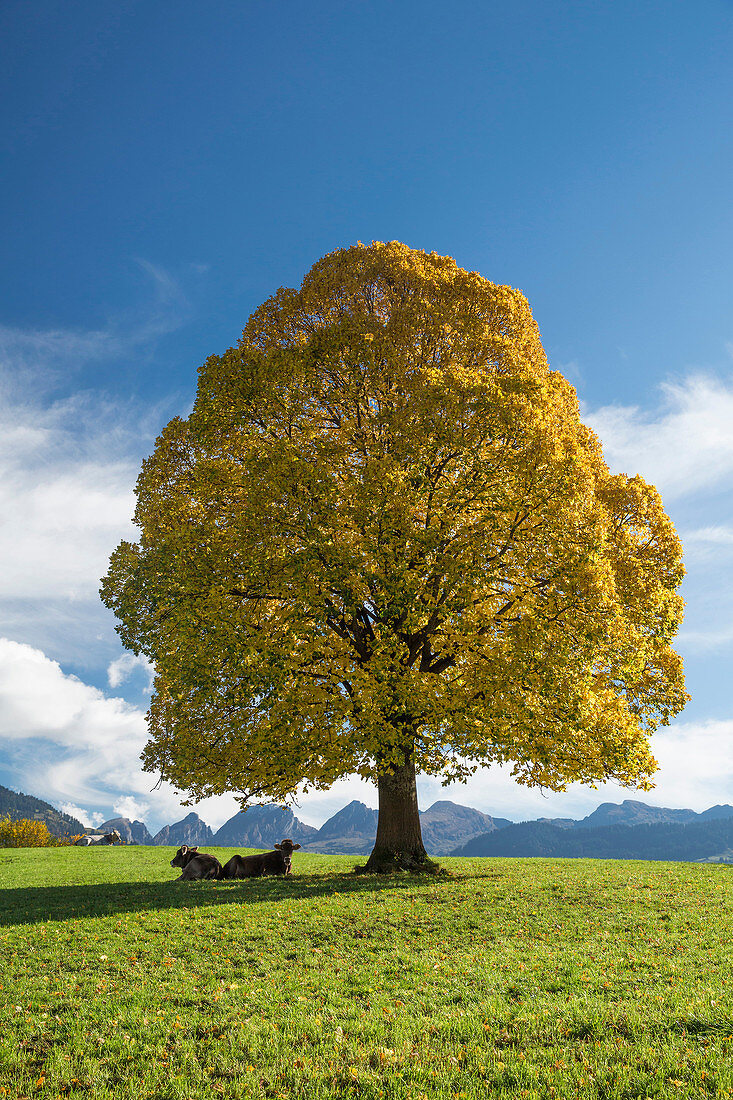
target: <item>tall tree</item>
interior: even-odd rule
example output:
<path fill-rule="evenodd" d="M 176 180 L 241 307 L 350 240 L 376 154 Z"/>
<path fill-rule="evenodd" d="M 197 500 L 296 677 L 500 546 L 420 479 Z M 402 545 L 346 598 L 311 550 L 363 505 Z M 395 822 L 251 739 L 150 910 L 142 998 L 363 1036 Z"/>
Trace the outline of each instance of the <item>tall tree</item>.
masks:
<path fill-rule="evenodd" d="M 640 478 L 609 474 L 596 436 L 580 422 L 575 391 L 559 373 L 549 370 L 536 326 L 523 294 L 458 268 L 453 260 L 391 243 L 337 250 L 314 265 L 299 290 L 281 289 L 252 315 L 237 346 L 203 364 L 192 414 L 169 422 L 144 466 L 137 485 L 139 544 L 120 543 L 102 586 L 102 600 L 117 613 L 123 644 L 153 661 L 156 671 L 144 765 L 196 799 L 231 790 L 248 799 L 288 800 L 298 789 L 323 788 L 354 772 L 378 783 L 380 823 L 369 870 L 426 866 L 417 808 L 415 771 L 456 781 L 491 763 L 511 762 L 518 782 L 552 788 L 611 779 L 647 789 L 655 768 L 647 736 L 684 706 L 681 660 L 669 645 L 682 615 L 680 544 L 655 489 Z"/>

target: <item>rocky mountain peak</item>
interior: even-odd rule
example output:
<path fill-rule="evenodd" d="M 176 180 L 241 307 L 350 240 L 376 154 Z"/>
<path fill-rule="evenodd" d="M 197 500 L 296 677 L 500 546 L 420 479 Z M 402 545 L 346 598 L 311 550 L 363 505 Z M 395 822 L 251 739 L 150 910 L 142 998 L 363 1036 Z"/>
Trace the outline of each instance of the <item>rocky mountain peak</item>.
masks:
<path fill-rule="evenodd" d="M 236 814 L 221 827 L 212 838 L 214 844 L 231 847 L 269 848 L 286 837 L 301 844 L 317 834 L 318 830 L 302 822 L 296 817 L 291 809 L 274 804 L 252 806 Z"/>
<path fill-rule="evenodd" d="M 193 846 L 212 843 L 214 832 L 194 811 L 180 821 L 165 827 L 158 832 L 153 839 L 153 843 L 157 845 L 169 845 L 178 847 L 182 845 Z"/>
<path fill-rule="evenodd" d="M 151 845 L 155 843 L 145 824 L 139 820 L 132 821 L 125 817 L 116 817 L 105 822 L 96 828 L 94 832 L 107 833 L 115 829 L 119 832 L 124 843 L 129 844 Z"/>

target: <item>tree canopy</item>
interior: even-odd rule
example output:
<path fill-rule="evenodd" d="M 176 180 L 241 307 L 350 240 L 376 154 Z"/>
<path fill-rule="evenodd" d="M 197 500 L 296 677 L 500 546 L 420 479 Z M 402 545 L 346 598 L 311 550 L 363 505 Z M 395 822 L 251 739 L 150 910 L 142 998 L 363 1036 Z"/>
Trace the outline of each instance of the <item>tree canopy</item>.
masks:
<path fill-rule="evenodd" d="M 518 781 L 560 790 L 570 781 L 648 786 L 655 767 L 647 735 L 684 707 L 681 660 L 670 645 L 681 620 L 681 545 L 656 490 L 638 476 L 610 475 L 595 434 L 581 423 L 573 386 L 548 365 L 528 303 L 521 293 L 461 269 L 451 259 L 390 243 L 340 249 L 317 262 L 298 289 L 281 289 L 252 315 L 237 346 L 203 363 L 192 413 L 168 423 L 138 479 L 138 544 L 122 542 L 112 557 L 101 598 L 117 613 L 123 644 L 153 661 L 156 672 L 144 764 L 196 799 L 230 790 L 248 798 L 286 800 L 305 787 L 326 788 L 349 773 L 377 780 L 405 765 L 450 782 L 494 762 L 510 762 Z"/>

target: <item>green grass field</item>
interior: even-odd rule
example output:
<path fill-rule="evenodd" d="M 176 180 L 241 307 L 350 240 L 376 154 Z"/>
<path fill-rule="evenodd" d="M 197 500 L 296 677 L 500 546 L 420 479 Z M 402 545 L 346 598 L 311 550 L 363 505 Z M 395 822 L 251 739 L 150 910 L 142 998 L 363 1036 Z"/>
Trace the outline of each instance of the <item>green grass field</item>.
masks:
<path fill-rule="evenodd" d="M 295 854 L 293 878 L 221 883 L 172 883 L 171 848 L 0 850 L 0 960 L 1 964 L 0 1097 L 169 1098 L 398 1098 L 700 1097 L 733 1095 L 733 869 L 724 866 L 576 860 L 442 860 L 451 878 L 352 877 L 353 858 Z"/>

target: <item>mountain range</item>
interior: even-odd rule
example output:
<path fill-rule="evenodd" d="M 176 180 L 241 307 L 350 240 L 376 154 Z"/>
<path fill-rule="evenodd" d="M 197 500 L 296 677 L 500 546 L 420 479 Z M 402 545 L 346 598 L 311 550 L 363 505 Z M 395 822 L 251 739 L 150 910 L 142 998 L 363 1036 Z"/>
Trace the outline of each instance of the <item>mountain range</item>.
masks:
<path fill-rule="evenodd" d="M 498 833 L 488 833 L 472 839 L 452 852 L 455 856 L 507 857 L 520 856 L 606 858 L 682 861 L 733 862 L 733 807 L 725 807 L 731 812 L 724 816 L 710 817 L 700 820 L 701 815 L 688 822 L 663 821 L 632 825 L 616 825 L 569 829 L 538 821 L 521 823 L 507 828 Z"/>
<path fill-rule="evenodd" d="M 650 806 L 641 802 L 603 803 L 583 819 L 545 818 L 517 823 L 494 816 L 443 799 L 420 813 L 424 844 L 431 855 L 478 856 L 548 856 L 682 860 L 733 862 L 733 805 L 716 805 L 699 814 L 692 810 Z M 93 831 L 104 833 L 116 828 L 127 844 L 179 846 L 183 844 L 263 849 L 288 836 L 307 851 L 331 854 L 367 855 L 376 839 L 377 811 L 356 800 L 339 810 L 318 829 L 299 820 L 291 809 L 273 804 L 254 806 L 236 813 L 215 832 L 195 812 L 159 830 L 153 837 L 143 822 L 120 817 L 109 819 Z M 92 831 L 44 801 L 0 786 L 0 816 L 43 820 L 52 834 L 60 836 Z"/>
<path fill-rule="evenodd" d="M 155 843 L 154 839 L 143 822 L 136 820 L 132 821 L 124 817 L 116 817 L 105 822 L 94 829 L 85 829 L 83 832 L 108 833 L 115 829 L 119 832 L 124 844 L 151 845 Z"/>
<path fill-rule="evenodd" d="M 239 811 L 215 833 L 212 840 L 213 844 L 226 847 L 240 847 L 267 848 L 287 837 L 303 846 L 320 831 L 300 821 L 290 809 L 272 804 L 249 807 L 245 812 Z"/>
<path fill-rule="evenodd" d="M 462 837 L 464 841 L 476 835 L 487 833 L 511 824 L 508 819 L 495 819 L 477 810 L 447 801 L 439 801 L 420 813 L 422 835 L 427 850 L 433 855 L 447 855 L 459 842 L 456 838 Z M 326 822 L 316 834 L 308 839 L 304 847 L 311 851 L 332 854 L 368 855 L 372 848 L 376 837 L 378 812 L 357 801 L 353 801 Z"/>

